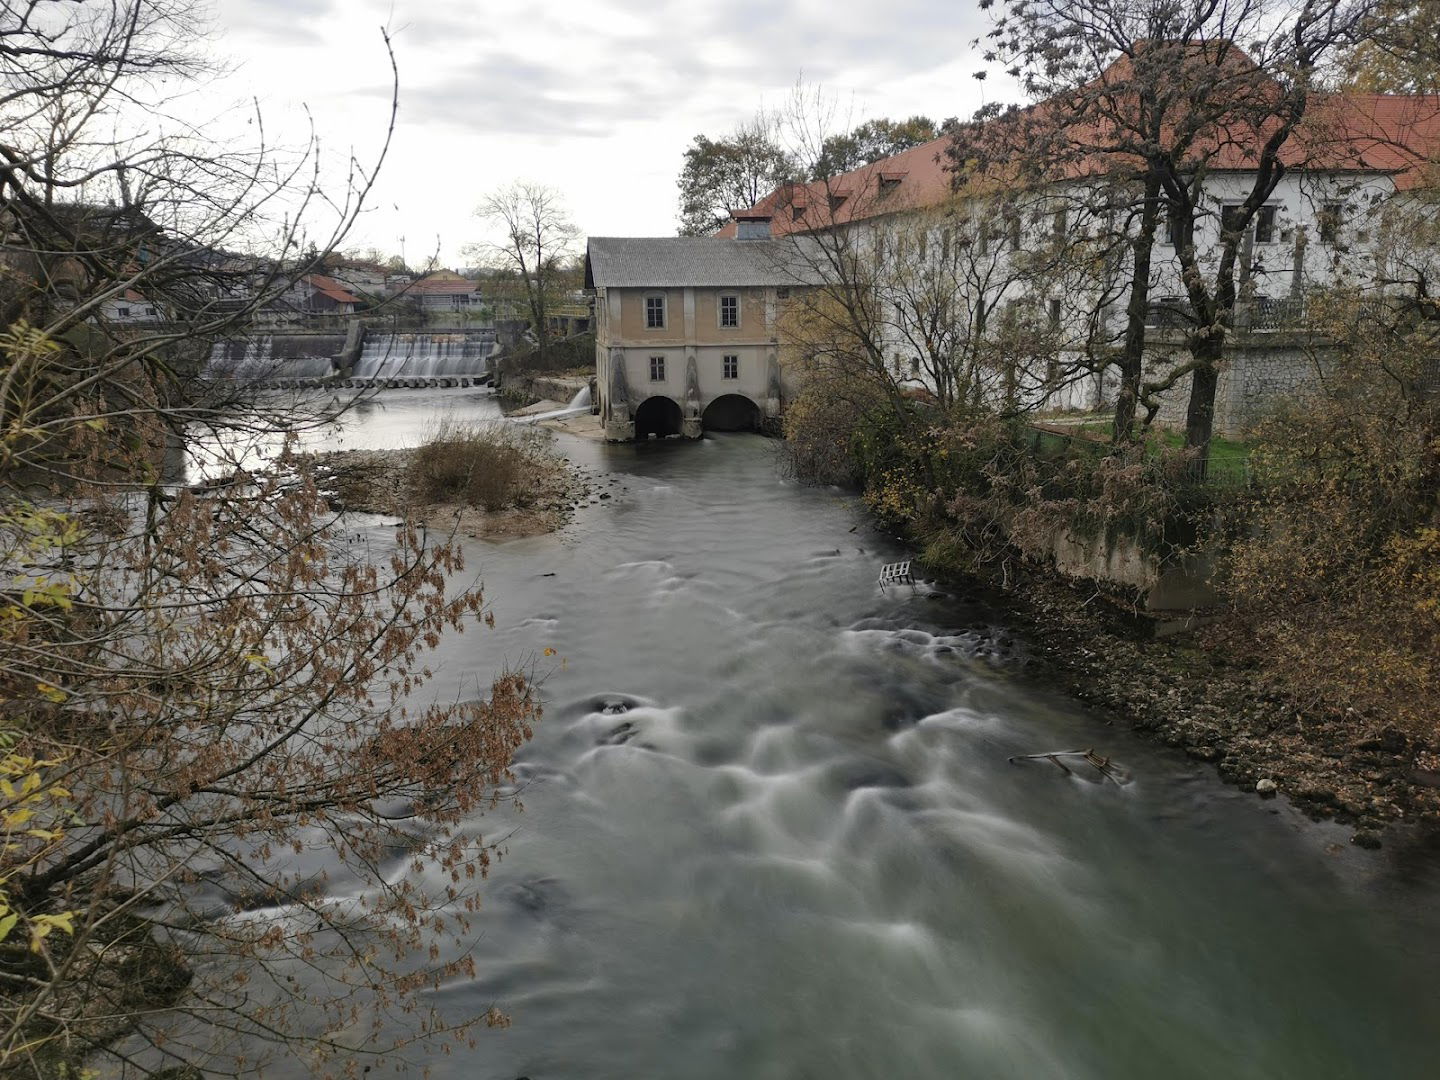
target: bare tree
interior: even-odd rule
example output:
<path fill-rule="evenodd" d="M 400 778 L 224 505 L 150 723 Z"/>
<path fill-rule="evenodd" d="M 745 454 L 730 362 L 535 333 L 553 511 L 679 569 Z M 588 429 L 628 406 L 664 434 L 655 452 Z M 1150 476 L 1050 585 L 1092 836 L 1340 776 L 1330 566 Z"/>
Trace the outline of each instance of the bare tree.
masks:
<path fill-rule="evenodd" d="M 806 358 L 802 367 L 812 377 L 828 368 L 837 386 L 870 385 L 904 424 L 916 398 L 929 399 L 946 414 L 962 408 L 1018 415 L 1054 403 L 1067 386 L 1091 371 L 1083 323 L 1072 318 L 1076 278 L 1086 267 L 1070 229 L 1056 229 L 1057 220 L 1083 226 L 1083 220 L 1051 192 L 996 185 L 984 176 L 937 204 L 910 204 L 882 160 L 810 183 L 783 186 L 767 202 L 786 237 L 780 249 L 798 284 L 785 325 L 790 351 Z M 834 112 L 820 94 L 800 86 L 792 100 L 787 126 L 796 159 L 826 161 L 840 138 L 830 130 Z"/>
<path fill-rule="evenodd" d="M 518 280 L 534 333 L 540 362 L 544 365 L 549 337 L 549 314 L 563 296 L 579 233 L 564 207 L 557 190 L 521 180 L 487 195 L 477 210 L 477 216 L 503 233 L 503 240 L 481 244 L 477 249 L 492 268 L 510 273 Z"/>
<path fill-rule="evenodd" d="M 213 340 L 247 330 L 259 310 L 312 267 L 297 251 L 330 252 L 357 214 L 379 163 L 351 162 L 348 186 L 322 187 L 314 143 L 294 153 L 210 144 L 198 126 L 166 108 L 173 85 L 205 70 L 182 45 L 195 34 L 189 4 L 123 0 L 104 5 L 4 4 L 0 22 L 0 222 L 4 276 L 0 289 L 0 823 L 0 1076 L 74 1076 L 96 1054 L 130 1075 L 202 1065 L 226 1072 L 252 1070 L 265 1043 L 308 1056 L 321 1073 L 439 1030 L 415 1011 L 418 991 L 466 967 L 463 947 L 448 962 L 418 963 L 413 948 L 453 938 L 493 848 L 459 823 L 493 799 L 537 709 L 526 679 L 509 673 L 467 703 L 426 695 L 426 651 L 485 615 L 478 589 L 455 586 L 459 553 L 403 527 L 378 551 L 349 541 L 302 463 L 281 452 L 257 470 L 254 443 L 281 444 L 305 410 L 257 401 L 202 376 Z M 356 877 L 355 901 L 341 904 L 284 853 L 309 843 L 328 845 Z M 187 488 L 171 457 L 206 442 L 220 465 Z M 398 857 L 440 870 L 446 885 L 430 893 L 389 872 Z M 399 1014 L 384 1041 L 337 1042 L 361 1009 L 379 1026 Z M 118 320 L 111 308 L 135 296 L 155 310 L 142 325 Z"/>
<path fill-rule="evenodd" d="M 1220 368 L 1248 265 L 1249 239 L 1258 215 L 1287 172 L 1300 163 L 1298 131 L 1314 109 L 1328 62 L 1354 37 L 1375 0 L 1322 0 L 1297 6 L 1258 0 L 1163 0 L 1138 5 L 1118 0 L 1006 0 L 998 6 L 987 58 L 1008 65 L 1038 104 L 989 121 L 1001 144 L 1030 155 L 1057 182 L 1080 173 L 1105 178 L 1134 192 L 1129 209 L 1131 284 L 1121 358 L 1122 390 L 1116 417 L 1117 436 L 1124 436 L 1141 391 L 1137 385 L 1153 247 L 1161 224 L 1174 241 L 1180 281 L 1188 302 L 1190 359 L 1147 389 L 1153 394 L 1190 379 L 1185 441 L 1196 453 L 1196 473 L 1204 476 Z M 1219 168 L 1243 178 L 1243 188 L 1221 201 L 1211 183 Z M 1207 222 L 1219 236 L 1211 244 Z"/>

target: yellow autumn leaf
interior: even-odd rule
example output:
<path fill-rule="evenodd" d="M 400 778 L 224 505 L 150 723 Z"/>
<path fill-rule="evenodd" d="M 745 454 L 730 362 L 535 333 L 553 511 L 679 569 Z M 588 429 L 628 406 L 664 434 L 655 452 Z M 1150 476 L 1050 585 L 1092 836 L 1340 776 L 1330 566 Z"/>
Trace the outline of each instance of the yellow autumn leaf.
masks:
<path fill-rule="evenodd" d="M 51 684 L 41 681 L 36 684 L 37 691 L 45 698 L 54 703 L 61 703 L 65 701 L 68 695 L 61 689 Z"/>

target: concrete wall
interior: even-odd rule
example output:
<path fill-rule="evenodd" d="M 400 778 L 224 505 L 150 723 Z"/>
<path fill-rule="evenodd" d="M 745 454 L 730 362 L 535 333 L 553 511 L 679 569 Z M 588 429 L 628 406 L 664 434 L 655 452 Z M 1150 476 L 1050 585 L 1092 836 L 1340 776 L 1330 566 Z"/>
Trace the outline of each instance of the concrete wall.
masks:
<path fill-rule="evenodd" d="M 1212 606 L 1219 602 L 1219 597 L 1209 584 L 1214 562 L 1204 553 L 1166 562 L 1145 550 L 1134 538 L 1127 536 L 1082 538 L 1061 530 L 1052 537 L 1051 550 L 1057 570 L 1067 576 L 1135 590 L 1142 597 L 1145 608 L 1151 611 L 1179 611 Z"/>

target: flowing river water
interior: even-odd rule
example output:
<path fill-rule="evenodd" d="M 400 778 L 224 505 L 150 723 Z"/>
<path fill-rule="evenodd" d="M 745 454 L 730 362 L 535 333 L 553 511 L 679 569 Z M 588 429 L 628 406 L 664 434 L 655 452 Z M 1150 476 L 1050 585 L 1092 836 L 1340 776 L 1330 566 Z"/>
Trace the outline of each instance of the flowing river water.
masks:
<path fill-rule="evenodd" d="M 969 597 L 877 588 L 879 566 L 905 553 L 871 526 L 855 498 L 782 480 L 774 442 L 738 434 L 690 442 L 611 447 L 560 435 L 560 450 L 599 473 L 606 493 L 557 535 L 469 547 L 498 628 L 445 639 L 434 662 L 436 695 L 473 696 L 503 664 L 556 652 L 545 681 L 546 715 L 517 762 L 524 812 L 501 806 L 475 827 L 506 842 L 469 940 L 478 973 L 429 997 L 453 1020 L 498 1005 L 514 1026 L 479 1033 L 477 1047 L 428 1061 L 436 1076 L 488 1080 L 810 1080 L 853 1078 L 1072 1080 L 1383 1080 L 1440 1076 L 1440 995 L 1435 994 L 1440 878 L 1427 862 L 1349 848 L 1346 832 L 1221 785 L 1212 769 L 1111 725 L 1045 686 L 998 608 Z M 413 444 L 437 414 L 494 415 L 483 392 L 404 391 L 383 394 L 326 438 L 344 447 Z M 1124 787 L 1008 756 L 1091 746 L 1118 759 L 1134 778 Z M 278 1064 L 266 1076 L 306 1075 Z"/>

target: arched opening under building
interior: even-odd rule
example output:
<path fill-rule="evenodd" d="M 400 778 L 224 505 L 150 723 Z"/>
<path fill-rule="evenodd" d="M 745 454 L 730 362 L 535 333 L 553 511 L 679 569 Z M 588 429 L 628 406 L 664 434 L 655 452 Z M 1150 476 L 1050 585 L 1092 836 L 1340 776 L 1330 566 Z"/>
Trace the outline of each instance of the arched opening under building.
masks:
<path fill-rule="evenodd" d="M 720 431 L 752 431 L 759 430 L 761 415 L 758 405 L 749 398 L 739 394 L 727 394 L 716 398 L 709 403 L 702 414 L 702 427 L 707 430 Z"/>
<path fill-rule="evenodd" d="M 683 413 L 678 403 L 668 397 L 657 396 L 646 399 L 636 410 L 634 416 L 636 439 L 644 439 L 650 436 L 663 437 L 680 434 L 682 430 Z"/>

